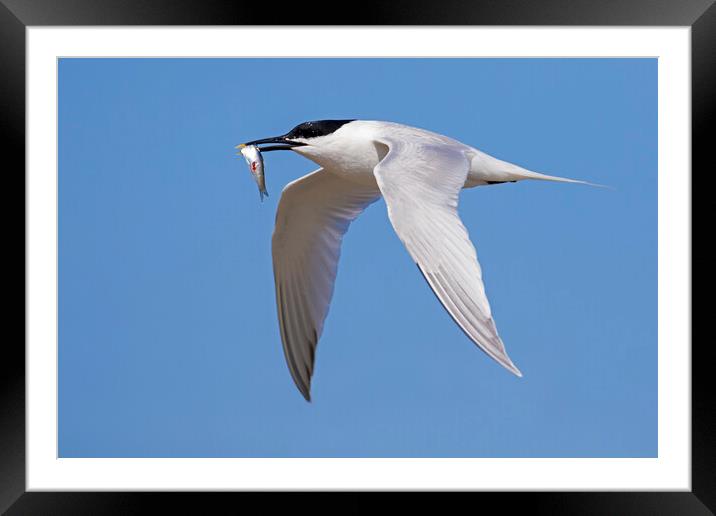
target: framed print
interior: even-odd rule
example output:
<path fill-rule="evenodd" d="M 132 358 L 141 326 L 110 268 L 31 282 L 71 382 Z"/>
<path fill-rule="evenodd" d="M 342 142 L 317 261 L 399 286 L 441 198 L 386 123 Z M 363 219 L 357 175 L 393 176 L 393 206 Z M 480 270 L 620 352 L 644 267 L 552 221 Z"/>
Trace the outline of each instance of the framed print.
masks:
<path fill-rule="evenodd" d="M 277 7 L 269 27 L 256 10 L 233 4 L 76 2 L 71 5 L 5 1 L 1 8 L 6 142 L 26 176 L 26 340 L 14 347 L 6 384 L 2 507 L 8 514 L 138 512 L 150 497 L 187 510 L 187 497 L 177 500 L 167 491 L 197 491 L 196 508 L 256 491 L 461 491 L 539 513 L 708 513 L 716 506 L 710 473 L 714 462 L 707 368 L 710 349 L 691 338 L 691 170 L 705 163 L 706 125 L 713 114 L 715 8 L 708 2 L 626 2 L 617 8 L 602 3 L 542 1 L 538 10 L 516 2 L 443 6 L 438 14 L 426 4 L 364 6 L 350 19 L 321 21 Z M 344 493 L 346 506 L 358 511 L 366 499 Z"/>

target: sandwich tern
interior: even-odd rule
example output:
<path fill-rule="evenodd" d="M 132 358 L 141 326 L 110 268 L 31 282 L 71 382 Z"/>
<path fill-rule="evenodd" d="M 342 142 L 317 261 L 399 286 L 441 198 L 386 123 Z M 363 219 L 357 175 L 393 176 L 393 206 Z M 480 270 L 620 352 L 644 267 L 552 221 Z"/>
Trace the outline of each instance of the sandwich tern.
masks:
<path fill-rule="evenodd" d="M 422 129 L 391 122 L 355 120 L 321 120 L 302 123 L 284 135 L 251 141 L 236 147 L 267 145 L 259 151 L 291 150 L 315 162 L 320 168 L 288 184 L 283 190 L 278 206 L 272 242 L 272 253 L 278 320 L 285 357 L 292 377 L 301 394 L 309 401 L 315 354 L 333 292 L 342 239 L 350 224 L 364 209 L 382 196 L 386 203 L 389 219 L 395 231 L 440 302 L 455 322 L 480 349 L 515 375 L 523 376 L 508 355 L 496 327 L 486 295 L 476 251 L 458 214 L 458 197 L 460 189 L 530 179 L 589 184 L 583 181 L 536 173 L 496 158 L 451 138 Z"/>

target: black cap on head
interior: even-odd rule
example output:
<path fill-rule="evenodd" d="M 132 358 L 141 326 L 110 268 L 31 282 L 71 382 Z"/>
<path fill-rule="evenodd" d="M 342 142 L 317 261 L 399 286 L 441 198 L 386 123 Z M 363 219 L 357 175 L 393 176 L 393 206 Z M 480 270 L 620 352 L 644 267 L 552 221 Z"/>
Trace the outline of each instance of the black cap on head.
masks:
<path fill-rule="evenodd" d="M 292 129 L 286 136 L 287 139 L 302 138 L 310 138 L 328 135 L 334 132 L 347 123 L 354 121 L 356 119 L 350 119 L 346 120 L 326 120 L 310 121 L 302 123 Z"/>
<path fill-rule="evenodd" d="M 308 139 L 327 135 L 332 133 L 344 125 L 355 120 L 350 120 L 324 120 L 304 122 L 293 128 L 290 132 L 285 135 L 254 140 L 236 147 L 239 148 L 249 145 L 255 145 L 272 143 L 279 144 L 260 148 L 260 152 L 266 152 L 280 150 L 289 150 L 293 148 L 308 145 L 305 143 L 292 140 L 299 138 Z"/>

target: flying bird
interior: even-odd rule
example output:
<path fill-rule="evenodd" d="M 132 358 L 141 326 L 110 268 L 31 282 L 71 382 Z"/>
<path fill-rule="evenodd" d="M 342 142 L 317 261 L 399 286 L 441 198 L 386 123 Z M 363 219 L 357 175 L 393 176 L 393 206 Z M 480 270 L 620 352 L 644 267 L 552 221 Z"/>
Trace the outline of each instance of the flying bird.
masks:
<path fill-rule="evenodd" d="M 455 322 L 480 349 L 515 375 L 523 376 L 508 355 L 496 327 L 486 295 L 476 251 L 458 214 L 458 196 L 461 189 L 530 179 L 589 184 L 581 181 L 536 173 L 496 158 L 451 138 L 422 129 L 391 122 L 356 120 L 321 120 L 302 123 L 284 135 L 251 141 L 239 147 L 257 145 L 261 151 L 291 150 L 315 162 L 320 168 L 288 184 L 280 195 L 272 241 L 272 255 L 279 326 L 285 356 L 292 378 L 304 398 L 309 401 L 316 349 L 332 297 L 342 240 L 352 221 L 382 196 L 393 228 L 438 299 Z"/>

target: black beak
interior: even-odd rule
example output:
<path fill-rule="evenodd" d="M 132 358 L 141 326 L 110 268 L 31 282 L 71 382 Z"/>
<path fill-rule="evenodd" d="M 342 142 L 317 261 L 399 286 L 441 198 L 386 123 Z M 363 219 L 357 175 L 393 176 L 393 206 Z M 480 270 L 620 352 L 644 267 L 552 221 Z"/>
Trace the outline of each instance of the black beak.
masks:
<path fill-rule="evenodd" d="M 274 137 L 256 140 L 237 146 L 238 147 L 253 145 L 257 146 L 261 144 L 275 143 L 280 145 L 272 145 L 264 147 L 259 147 L 260 152 L 266 152 L 280 150 L 289 150 L 295 147 L 308 145 L 307 144 L 290 140 L 285 136 L 277 136 L 279 137 Z"/>

